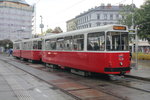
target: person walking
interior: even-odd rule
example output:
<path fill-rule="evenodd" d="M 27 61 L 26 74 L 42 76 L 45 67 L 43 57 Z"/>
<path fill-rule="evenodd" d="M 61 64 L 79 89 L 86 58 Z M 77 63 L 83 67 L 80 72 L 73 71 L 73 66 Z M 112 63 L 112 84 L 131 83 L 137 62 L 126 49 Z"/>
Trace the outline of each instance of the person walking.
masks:
<path fill-rule="evenodd" d="M 12 55 L 13 51 L 12 49 L 9 49 L 9 56 Z"/>

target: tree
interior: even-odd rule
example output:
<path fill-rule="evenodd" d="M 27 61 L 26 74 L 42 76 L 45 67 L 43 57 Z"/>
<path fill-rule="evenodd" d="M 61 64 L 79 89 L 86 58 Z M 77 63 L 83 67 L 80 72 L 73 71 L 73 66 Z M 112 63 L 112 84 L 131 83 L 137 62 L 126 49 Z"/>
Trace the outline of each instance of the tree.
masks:
<path fill-rule="evenodd" d="M 46 33 L 52 33 L 54 31 L 50 28 L 46 30 Z"/>
<path fill-rule="evenodd" d="M 13 48 L 13 42 L 10 40 L 6 39 L 4 40 L 0 40 L 0 46 L 5 48 L 6 49 Z M 7 46 L 8 46 L 8 47 L 7 48 Z"/>
<path fill-rule="evenodd" d="M 137 28 L 139 28 L 139 32 L 138 32 L 140 37 L 146 39 L 150 42 L 150 0 L 147 0 L 144 4 L 144 6 L 143 4 L 139 10 L 138 10 L 136 14 L 139 18 L 139 19 L 137 23 L 139 27 Z"/>
<path fill-rule="evenodd" d="M 61 28 L 59 27 L 55 27 L 55 28 L 52 33 L 62 33 L 63 32 Z"/>
<path fill-rule="evenodd" d="M 122 20 L 120 20 L 121 24 L 124 24 L 128 26 L 129 27 L 131 27 L 132 23 L 132 13 L 130 12 L 135 12 L 133 13 L 133 17 L 134 21 L 133 19 L 134 29 L 136 25 L 137 27 L 138 25 L 138 34 L 140 37 L 140 38 L 148 40 L 150 43 L 150 11 L 149 13 L 150 9 L 150 0 L 148 0 L 144 3 L 145 4 L 140 7 L 142 8 L 136 8 L 135 5 L 133 10 L 132 5 L 126 5 L 120 13 L 123 17 L 124 16 Z"/>
<path fill-rule="evenodd" d="M 127 25 L 130 29 L 132 25 L 133 27 L 134 29 L 135 27 L 137 22 L 136 22 L 138 19 L 138 17 L 136 17 L 135 13 L 138 9 L 135 5 L 134 3 L 132 7 L 132 3 L 131 5 L 124 5 L 121 11 L 120 12 L 121 16 L 122 14 L 122 19 L 120 21 L 121 24 L 126 25 Z M 129 35 L 129 41 L 132 42 L 133 42 L 133 38 L 135 38 L 135 35 Z M 133 21 L 132 19 L 133 16 Z"/>
<path fill-rule="evenodd" d="M 55 27 L 55 29 L 50 29 L 52 28 L 47 29 L 45 33 L 44 31 L 44 34 L 51 33 L 62 33 L 63 32 L 61 28 L 59 27 Z"/>
<path fill-rule="evenodd" d="M 122 14 L 122 20 L 121 18 L 120 23 L 126 25 L 130 28 L 132 25 L 133 24 L 134 24 L 133 28 L 134 27 L 136 26 L 136 21 L 137 20 L 133 20 L 133 22 L 132 24 L 132 16 L 133 18 L 133 19 L 137 19 L 136 18 L 136 17 L 133 12 L 134 12 L 139 8 L 135 8 L 137 7 L 133 4 L 133 8 L 132 5 L 124 5 L 121 11 L 120 12 L 121 16 Z"/>

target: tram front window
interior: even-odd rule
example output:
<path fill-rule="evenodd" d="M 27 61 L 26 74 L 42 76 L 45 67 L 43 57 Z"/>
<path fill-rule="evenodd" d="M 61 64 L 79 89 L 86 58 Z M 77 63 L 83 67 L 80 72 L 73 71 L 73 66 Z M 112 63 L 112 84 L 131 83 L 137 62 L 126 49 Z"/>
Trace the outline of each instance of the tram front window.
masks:
<path fill-rule="evenodd" d="M 128 50 L 128 33 L 126 32 L 108 32 L 106 38 L 106 50 L 111 51 L 124 51 Z"/>

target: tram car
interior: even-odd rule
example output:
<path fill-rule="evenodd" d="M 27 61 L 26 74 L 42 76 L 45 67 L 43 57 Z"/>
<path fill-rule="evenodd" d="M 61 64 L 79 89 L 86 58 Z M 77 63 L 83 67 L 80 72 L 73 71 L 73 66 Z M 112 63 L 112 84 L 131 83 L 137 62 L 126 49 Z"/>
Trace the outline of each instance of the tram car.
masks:
<path fill-rule="evenodd" d="M 21 40 L 17 40 L 19 41 L 14 41 L 13 44 L 13 56 L 17 58 L 21 58 Z"/>
<path fill-rule="evenodd" d="M 47 64 L 58 65 L 62 67 L 60 68 L 67 68 L 71 69 L 71 71 L 75 73 L 78 72 L 83 72 L 83 74 L 94 72 L 96 73 L 113 74 L 122 74 L 129 73 L 130 71 L 130 55 L 128 37 L 128 30 L 127 26 L 123 25 L 107 25 L 105 26 L 95 27 L 91 28 L 74 31 L 47 36 L 43 38 L 43 43 L 42 57 L 42 61 Z"/>
<path fill-rule="evenodd" d="M 30 39 L 17 42 L 14 43 L 14 56 L 33 61 L 41 61 L 47 65 L 52 67 L 56 65 L 62 68 L 66 68 L 71 70 L 71 72 L 83 75 L 85 75 L 89 74 L 93 72 L 95 73 L 112 74 L 122 74 L 129 73 L 131 68 L 130 67 L 130 55 L 128 37 L 128 30 L 127 26 L 123 25 L 108 25 L 104 26 L 96 27 L 91 28 L 74 31 L 46 36 L 41 38 Z M 16 45 L 20 45 L 20 47 L 16 48 L 15 44 Z"/>
<path fill-rule="evenodd" d="M 20 42 L 21 46 L 19 49 L 20 49 L 20 58 L 24 60 L 29 60 L 30 62 L 41 61 L 42 55 L 41 56 L 42 48 L 42 38 L 33 38 L 35 39 L 31 39 L 23 40 Z M 14 52 L 13 54 L 15 57 L 16 53 L 14 53 L 18 50 L 15 48 L 14 47 Z M 16 42 L 15 41 L 14 45 L 18 44 Z"/>

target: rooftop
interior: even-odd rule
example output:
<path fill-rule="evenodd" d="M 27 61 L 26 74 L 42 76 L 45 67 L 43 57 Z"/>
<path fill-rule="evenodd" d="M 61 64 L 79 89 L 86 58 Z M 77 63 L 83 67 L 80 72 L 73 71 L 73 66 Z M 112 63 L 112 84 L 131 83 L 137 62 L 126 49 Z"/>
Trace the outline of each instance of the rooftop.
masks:
<path fill-rule="evenodd" d="M 119 11 L 125 6 L 122 4 L 117 5 L 119 6 L 110 5 L 112 4 L 106 4 L 108 5 L 101 4 L 101 5 L 97 7 L 97 6 L 93 8 L 89 9 L 87 10 L 89 11 L 84 11 L 83 13 L 79 13 L 81 14 L 76 16 L 77 17 L 84 16 L 84 15 L 93 11 Z"/>
<path fill-rule="evenodd" d="M 1 1 L 13 2 L 20 3 L 24 4 L 29 5 L 25 0 L 0 0 Z"/>

